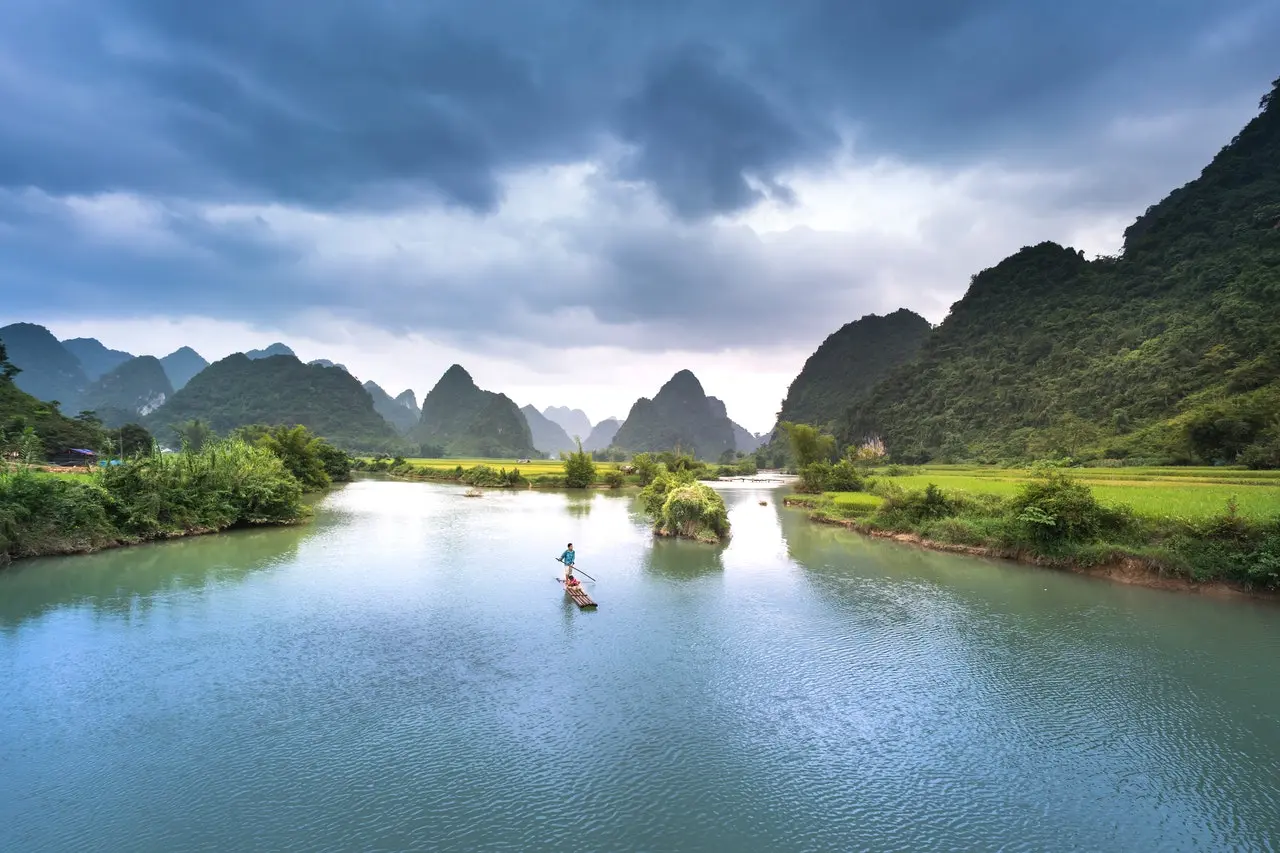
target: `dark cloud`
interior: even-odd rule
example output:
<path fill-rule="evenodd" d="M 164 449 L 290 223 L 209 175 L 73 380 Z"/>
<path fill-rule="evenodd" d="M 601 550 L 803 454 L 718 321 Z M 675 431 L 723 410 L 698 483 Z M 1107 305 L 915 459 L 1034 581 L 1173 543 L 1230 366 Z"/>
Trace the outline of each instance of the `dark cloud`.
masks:
<path fill-rule="evenodd" d="M 7 59 L 0 77 L 8 114 L 0 132 L 0 186 L 86 193 L 124 189 L 205 198 L 272 200 L 323 207 L 391 205 L 418 194 L 488 212 L 500 200 L 496 173 L 521 165 L 566 162 L 592 154 L 609 135 L 636 146 L 622 174 L 649 182 L 685 218 L 741 209 L 765 192 L 786 199 L 785 171 L 824 158 L 839 126 L 854 126 L 867 152 L 889 151 L 928 161 L 963 160 L 997 151 L 1041 156 L 1080 137 L 1079 129 L 1135 109 L 1203 105 L 1245 86 L 1260 91 L 1272 77 L 1280 10 L 1255 0 L 1171 0 L 1147 7 L 1096 0 L 1056 4 L 977 0 L 752 0 L 687 2 L 567 0 L 438 3 L 226 0 L 214 3 L 131 0 L 75 7 L 53 0 L 10 0 L 0 47 Z M 1221 49 L 1205 42 L 1219 31 L 1234 40 Z"/>

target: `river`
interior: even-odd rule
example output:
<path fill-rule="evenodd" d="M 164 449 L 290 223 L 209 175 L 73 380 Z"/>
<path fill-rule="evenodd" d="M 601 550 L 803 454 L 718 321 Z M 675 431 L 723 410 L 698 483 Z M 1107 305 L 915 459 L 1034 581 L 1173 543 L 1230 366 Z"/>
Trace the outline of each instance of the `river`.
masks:
<path fill-rule="evenodd" d="M 1130 587 L 1058 572 L 925 551 L 812 524 L 759 486 L 725 487 L 735 536 L 726 548 L 652 539 L 632 498 L 613 494 L 493 493 L 470 499 L 451 486 L 366 480 L 327 494 L 309 526 L 238 532 L 76 557 L 19 563 L 0 573 L 0 851 L 25 851 L 927 851 L 1275 851 L 1280 844 L 1280 608 Z M 553 581 L 565 543 L 573 541 L 599 610 L 578 611 Z"/>

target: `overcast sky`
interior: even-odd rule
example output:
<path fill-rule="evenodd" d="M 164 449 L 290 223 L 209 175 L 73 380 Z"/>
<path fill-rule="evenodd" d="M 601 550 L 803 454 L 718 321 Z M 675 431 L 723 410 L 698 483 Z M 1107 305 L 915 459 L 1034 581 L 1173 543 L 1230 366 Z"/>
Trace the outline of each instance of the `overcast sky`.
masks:
<path fill-rule="evenodd" d="M 282 339 L 304 358 L 330 357 L 395 394 L 409 386 L 421 397 L 452 362 L 520 404 L 580 406 L 594 420 L 625 413 L 685 366 L 751 431 L 769 430 L 786 387 L 821 339 L 849 320 L 906 306 L 939 323 L 975 273 L 1030 243 L 1051 239 L 1097 254 L 1118 251 L 1122 229 L 1147 206 L 1193 177 L 1253 114 L 1280 69 L 1280 4 L 1274 0 L 1010 2 L 1006 0 L 435 0 L 218 0 L 6 0 L 0 36 L 0 322 L 43 322 L 60 337 L 92 336 L 115 348 L 160 355 L 188 343 L 210 360 Z"/>

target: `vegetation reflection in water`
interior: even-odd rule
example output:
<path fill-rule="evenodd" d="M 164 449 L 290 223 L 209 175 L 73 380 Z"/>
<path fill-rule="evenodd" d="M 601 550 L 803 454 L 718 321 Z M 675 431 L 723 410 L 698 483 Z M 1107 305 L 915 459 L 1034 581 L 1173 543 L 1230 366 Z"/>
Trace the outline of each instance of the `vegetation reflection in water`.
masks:
<path fill-rule="evenodd" d="M 0 672 L 5 790 L 24 793 L 0 799 L 0 847 L 7 849 L 679 849 L 683 850 L 900 849 L 1263 849 L 1280 802 L 1271 781 L 1280 765 L 1280 688 L 1270 676 L 1280 642 L 1275 609 L 1113 585 L 1063 573 L 923 551 L 816 525 L 760 490 L 724 488 L 735 535 L 722 547 L 653 537 L 634 496 L 523 492 L 465 498 L 461 487 L 362 481 L 321 501 L 314 525 L 210 537 L 25 565 L 0 574 Z M 579 613 L 555 586 L 553 556 L 573 540 L 602 609 Z"/>

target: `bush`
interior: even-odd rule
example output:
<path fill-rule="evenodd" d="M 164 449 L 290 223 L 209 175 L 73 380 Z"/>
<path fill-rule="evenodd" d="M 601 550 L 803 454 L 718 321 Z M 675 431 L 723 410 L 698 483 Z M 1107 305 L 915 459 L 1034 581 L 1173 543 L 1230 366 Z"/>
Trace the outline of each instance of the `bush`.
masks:
<path fill-rule="evenodd" d="M 302 487 L 275 454 L 237 439 L 205 441 L 198 452 L 147 455 L 106 468 L 90 476 L 73 478 L 26 471 L 0 475 L 0 559 L 91 550 L 115 544 L 190 532 L 219 530 L 238 525 L 288 523 L 303 518 Z"/>
<path fill-rule="evenodd" d="M 825 491 L 856 492 L 865 490 L 866 484 L 866 478 L 853 462 L 846 459 L 832 465 L 827 473 Z"/>
<path fill-rule="evenodd" d="M 729 534 L 729 523 L 723 498 L 713 489 L 694 480 L 688 471 L 662 473 L 641 493 L 646 513 L 653 519 L 655 531 L 661 535 L 681 537 L 711 542 L 724 540 Z"/>
<path fill-rule="evenodd" d="M 832 466 L 826 462 L 813 462 L 801 468 L 800 477 L 800 484 L 796 487 L 797 491 L 808 493 L 820 493 L 826 490 L 826 486 Z"/>
<path fill-rule="evenodd" d="M 646 486 L 650 484 L 658 474 L 659 466 L 651 453 L 639 453 L 633 458 L 632 463 L 638 476 L 642 486 Z"/>
<path fill-rule="evenodd" d="M 585 488 L 589 486 L 595 481 L 596 473 L 596 467 L 591 455 L 583 451 L 580 440 L 577 444 L 578 450 L 565 458 L 564 465 L 565 474 L 564 479 L 565 485 L 571 488 Z"/>
<path fill-rule="evenodd" d="M 905 491 L 898 489 L 889 492 L 877 515 L 881 522 L 895 527 L 919 525 L 926 522 L 954 516 L 958 510 L 958 504 L 934 484 L 929 483 L 924 490 L 915 490 Z"/>
<path fill-rule="evenodd" d="M 1108 508 L 1099 503 L 1086 485 L 1059 471 L 1048 471 L 1022 487 L 1007 505 L 1011 529 L 1017 539 L 1048 549 L 1053 549 L 1069 543 L 1085 543 L 1097 541 L 1104 534 L 1119 532 L 1131 522 L 1129 511 Z"/>
<path fill-rule="evenodd" d="M 609 487 L 614 489 L 619 488 L 625 484 L 625 477 L 621 471 L 616 469 L 612 469 L 604 473 L 603 480 Z"/>

